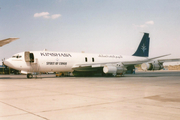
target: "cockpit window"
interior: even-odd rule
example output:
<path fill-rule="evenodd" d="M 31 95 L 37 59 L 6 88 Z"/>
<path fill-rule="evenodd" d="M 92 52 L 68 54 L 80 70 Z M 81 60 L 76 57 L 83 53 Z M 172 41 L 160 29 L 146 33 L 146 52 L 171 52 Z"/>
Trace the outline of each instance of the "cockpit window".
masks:
<path fill-rule="evenodd" d="M 22 56 L 18 55 L 14 55 L 16 56 L 12 56 L 12 58 L 22 58 Z"/>

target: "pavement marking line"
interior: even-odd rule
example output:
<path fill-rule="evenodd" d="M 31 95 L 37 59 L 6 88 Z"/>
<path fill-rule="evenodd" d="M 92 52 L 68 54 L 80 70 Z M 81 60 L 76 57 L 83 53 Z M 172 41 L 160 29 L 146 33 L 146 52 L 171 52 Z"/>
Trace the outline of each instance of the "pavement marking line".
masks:
<path fill-rule="evenodd" d="M 97 106 L 107 104 L 116 103 L 117 101 L 113 102 L 109 102 L 105 103 L 93 104 L 83 106 L 79 106 L 68 108 L 59 109 L 49 110 L 38 112 L 36 113 L 47 112 L 54 111 L 65 110 L 74 109 L 86 107 Z"/>
<path fill-rule="evenodd" d="M 24 113 L 20 114 L 8 115 L 0 116 L 1 117 L 5 117 L 14 116 L 25 115 L 29 113 Z"/>
<path fill-rule="evenodd" d="M 96 104 L 91 104 L 82 106 L 78 106 L 69 108 L 57 109 L 52 110 L 48 110 L 37 112 L 36 113 L 46 112 L 55 111 L 64 110 L 75 109 L 79 108 L 88 107 L 96 106 L 108 104 L 116 103 L 128 101 L 139 99 L 144 99 L 142 98 L 135 98 L 126 100 L 116 101 L 108 102 Z M 93 96 L 92 98 L 94 98 Z M 78 95 L 77 94 L 77 96 L 78 96 Z M 84 97 L 84 96 L 83 95 L 83 97 Z M 91 98 L 91 97 L 90 96 L 90 98 Z"/>
<path fill-rule="evenodd" d="M 46 118 L 39 115 L 33 113 L 25 110 L 12 105 L 5 103 L 1 101 L 0 102 L 2 103 L 17 109 L 28 113 L 36 116 L 46 120 L 50 120 Z M 16 115 L 15 114 L 15 116 L 16 116 Z M 3 117 L 3 116 L 2 115 L 2 117 Z"/>

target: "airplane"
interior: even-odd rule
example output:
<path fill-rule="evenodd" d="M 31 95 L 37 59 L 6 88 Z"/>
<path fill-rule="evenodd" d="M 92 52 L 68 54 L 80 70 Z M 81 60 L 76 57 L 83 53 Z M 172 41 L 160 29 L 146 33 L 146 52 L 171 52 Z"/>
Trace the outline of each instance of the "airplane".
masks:
<path fill-rule="evenodd" d="M 144 34 L 140 43 L 135 53 L 131 56 L 118 55 L 100 54 L 79 53 L 67 52 L 42 51 L 27 51 L 15 54 L 10 58 L 5 60 L 4 63 L 7 66 L 11 68 L 16 69 L 21 71 L 21 73 L 27 74 L 27 78 L 31 78 L 33 77 L 33 73 L 52 72 L 57 72 L 65 74 L 69 73 L 73 73 L 74 76 L 88 76 L 96 74 L 101 74 L 99 75 L 105 76 L 109 75 L 116 76 L 120 75 L 123 76 L 127 70 L 131 70 L 134 69 L 134 65 L 145 63 L 149 62 L 155 59 L 169 55 L 169 54 L 156 57 L 152 58 L 148 58 L 149 54 L 149 41 L 150 43 L 149 33 L 144 33 Z"/>
<path fill-rule="evenodd" d="M 18 38 L 8 38 L 6 39 L 0 40 L 0 47 L 4 46 L 4 45 L 9 43 L 17 39 L 20 39 Z"/>

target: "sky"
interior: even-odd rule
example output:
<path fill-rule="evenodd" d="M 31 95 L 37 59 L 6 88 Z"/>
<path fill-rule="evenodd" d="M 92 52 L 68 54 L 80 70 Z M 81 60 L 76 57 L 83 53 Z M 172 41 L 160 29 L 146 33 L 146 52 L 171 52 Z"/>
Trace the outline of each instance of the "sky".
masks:
<path fill-rule="evenodd" d="M 0 40 L 11 37 L 18 37 L 19 39 L 0 48 L 0 59 L 11 57 L 15 53 L 26 51 L 37 51 L 45 49 L 52 51 L 77 52 L 85 51 L 87 53 L 113 54 L 119 55 L 132 55 L 136 50 L 143 35 L 143 32 L 148 32 L 150 35 L 150 50 L 149 56 L 153 57 L 171 53 L 171 55 L 164 58 L 180 58 L 180 1 L 178 0 L 0 0 Z"/>

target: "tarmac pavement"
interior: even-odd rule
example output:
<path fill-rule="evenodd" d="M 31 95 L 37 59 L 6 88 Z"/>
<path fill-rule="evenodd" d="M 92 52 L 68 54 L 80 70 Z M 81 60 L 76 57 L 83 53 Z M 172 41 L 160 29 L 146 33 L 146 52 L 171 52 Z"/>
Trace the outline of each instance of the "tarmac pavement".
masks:
<path fill-rule="evenodd" d="M 25 75 L 0 75 L 0 120 L 176 120 L 180 119 L 180 71 L 159 71 L 157 72 L 138 72 L 135 74 L 127 74 L 123 77 L 62 77 L 56 78 L 54 74 L 46 75 L 42 75 L 37 78 L 31 79 L 27 79 Z"/>

